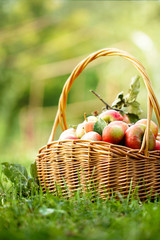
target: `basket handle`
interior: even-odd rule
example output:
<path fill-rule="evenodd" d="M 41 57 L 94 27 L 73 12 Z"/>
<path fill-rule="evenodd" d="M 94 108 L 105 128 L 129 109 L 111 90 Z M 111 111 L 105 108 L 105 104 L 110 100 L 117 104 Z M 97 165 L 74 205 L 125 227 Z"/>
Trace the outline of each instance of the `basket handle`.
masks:
<path fill-rule="evenodd" d="M 147 107 L 147 120 L 148 118 L 146 130 L 145 139 L 144 143 L 146 143 L 146 152 L 148 151 L 149 131 L 150 123 L 152 114 L 152 110 L 154 109 L 157 119 L 159 125 L 160 127 L 160 107 L 157 100 L 152 87 L 151 82 L 143 66 L 137 59 L 126 52 L 118 49 L 112 48 L 105 48 L 91 54 L 78 64 L 72 72 L 68 79 L 67 80 L 63 88 L 59 101 L 57 113 L 55 119 L 51 133 L 48 143 L 52 142 L 54 140 L 55 132 L 57 128 L 57 127 L 59 123 L 62 129 L 63 130 L 67 129 L 66 117 L 65 112 L 67 101 L 67 97 L 71 87 L 75 79 L 76 79 L 89 63 L 98 58 L 104 56 L 120 56 L 126 59 L 134 65 L 135 67 L 140 73 L 141 74 L 147 89 L 148 98 Z"/>

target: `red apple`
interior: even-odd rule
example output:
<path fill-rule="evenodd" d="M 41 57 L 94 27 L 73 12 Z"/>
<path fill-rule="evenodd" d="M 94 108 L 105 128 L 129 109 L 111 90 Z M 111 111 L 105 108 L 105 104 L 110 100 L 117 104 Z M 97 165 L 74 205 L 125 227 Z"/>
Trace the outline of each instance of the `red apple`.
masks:
<path fill-rule="evenodd" d="M 81 139 L 84 140 L 99 141 L 103 140 L 102 139 L 100 135 L 101 134 L 96 133 L 98 132 L 90 131 L 92 132 L 89 132 L 84 135 L 83 136 Z"/>
<path fill-rule="evenodd" d="M 108 123 L 112 122 L 113 121 L 123 121 L 123 117 L 118 111 L 114 110 L 106 110 L 106 111 L 101 113 L 99 116 L 99 118 L 101 118 Z"/>
<path fill-rule="evenodd" d="M 92 131 L 93 131 L 93 127 L 95 123 L 98 119 L 98 118 L 94 116 L 91 116 L 87 117 L 87 118 L 84 122 L 84 127 L 85 133 Z"/>
<path fill-rule="evenodd" d="M 125 114 L 123 116 L 123 121 L 128 124 L 129 122 L 130 124 L 130 120 L 129 117 Z"/>
<path fill-rule="evenodd" d="M 77 137 L 76 134 L 76 129 L 72 128 L 70 128 L 68 129 L 63 131 L 60 136 L 59 139 L 59 140 L 64 139 L 65 136 L 68 135 L 75 135 L 73 136 Z"/>
<path fill-rule="evenodd" d="M 62 141 L 63 140 L 75 140 L 80 139 L 78 137 L 72 134 L 66 134 L 59 139 L 60 140 Z"/>
<path fill-rule="evenodd" d="M 84 124 L 84 131 L 87 133 L 91 131 L 93 131 L 94 123 L 95 125 L 96 121 L 88 121 L 87 123 L 87 120 Z"/>
<path fill-rule="evenodd" d="M 119 144 L 122 140 L 124 136 L 126 129 L 127 128 L 122 127 L 122 124 L 120 124 L 114 123 L 116 122 L 118 121 L 116 121 L 107 125 L 104 129 L 102 135 L 102 139 L 103 141 L 115 144 Z"/>
<path fill-rule="evenodd" d="M 154 151 L 155 150 L 160 150 L 160 141 L 158 140 L 156 140 L 156 143 Z"/>
<path fill-rule="evenodd" d="M 152 131 L 155 137 L 156 138 L 158 134 L 158 127 L 154 121 L 153 123 L 152 119 L 150 123 L 150 128 Z M 149 120 L 145 119 L 141 119 L 137 121 L 136 124 L 142 123 L 143 124 L 147 126 L 147 121 Z"/>
<path fill-rule="evenodd" d="M 125 145 L 128 147 L 135 149 L 140 149 L 141 147 L 142 142 L 146 127 L 144 124 L 134 124 L 134 125 L 128 128 L 125 134 Z M 149 150 L 153 150 L 155 147 L 155 137 L 152 131 L 150 129 L 149 142 Z"/>
<path fill-rule="evenodd" d="M 124 132 L 124 135 L 129 126 L 128 125 L 128 124 L 122 121 L 114 121 L 112 122 L 107 126 L 111 126 L 114 125 L 112 126 L 117 125 L 121 127 L 122 127 L 122 128 Z"/>

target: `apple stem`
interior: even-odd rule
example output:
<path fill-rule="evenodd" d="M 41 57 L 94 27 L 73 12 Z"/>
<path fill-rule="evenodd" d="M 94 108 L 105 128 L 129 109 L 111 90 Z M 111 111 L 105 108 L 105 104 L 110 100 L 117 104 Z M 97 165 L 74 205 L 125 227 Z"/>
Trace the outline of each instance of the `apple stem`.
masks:
<path fill-rule="evenodd" d="M 102 103 L 103 101 L 103 103 L 106 107 L 106 109 L 111 109 L 122 112 L 124 115 L 125 113 L 123 110 L 115 108 L 112 107 L 101 98 L 100 95 L 98 95 L 95 91 L 91 90 L 89 91 L 92 92 Z"/>
<path fill-rule="evenodd" d="M 84 115 L 84 120 L 88 121 L 86 114 L 85 112 Z"/>

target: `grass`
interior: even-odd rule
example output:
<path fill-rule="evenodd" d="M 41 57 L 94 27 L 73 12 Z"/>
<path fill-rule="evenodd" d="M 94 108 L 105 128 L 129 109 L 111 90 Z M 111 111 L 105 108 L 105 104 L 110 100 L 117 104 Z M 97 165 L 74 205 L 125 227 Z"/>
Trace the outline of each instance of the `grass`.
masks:
<path fill-rule="evenodd" d="M 93 202 L 89 196 L 84 195 L 80 198 L 78 194 L 69 199 L 60 198 L 48 193 L 44 195 L 41 191 L 26 198 L 19 195 L 13 187 L 11 191 L 7 191 L 0 196 L 0 239 L 10 240 L 11 239 L 49 239 L 94 239 L 111 239 L 120 240 L 128 239 L 132 240 L 155 239 L 159 239 L 160 213 L 160 201 L 140 203 L 140 201 L 133 199 L 130 202 L 126 199 L 117 200 L 113 198 L 112 199 L 102 200 L 98 198 Z"/>
<path fill-rule="evenodd" d="M 103 200 L 97 197 L 93 203 L 90 194 L 81 196 L 77 193 L 73 198 L 67 199 L 61 197 L 53 196 L 51 193 L 43 194 L 41 190 L 36 193 L 32 191 L 30 196 L 25 197 L 17 192 L 15 187 L 8 182 L 1 174 L 0 177 L 0 199 L 0 240 L 26 240 L 30 239 L 35 240 L 43 239 L 52 240 L 50 239 L 59 240 L 71 239 L 104 240 L 108 239 L 115 240 L 140 240 L 159 239 L 160 213 L 160 201 L 151 202 L 150 200 L 142 203 L 141 201 L 134 198 L 130 201 L 127 199 L 116 200 L 113 196 L 111 199 Z M 28 159 L 24 164 L 28 169 Z"/>

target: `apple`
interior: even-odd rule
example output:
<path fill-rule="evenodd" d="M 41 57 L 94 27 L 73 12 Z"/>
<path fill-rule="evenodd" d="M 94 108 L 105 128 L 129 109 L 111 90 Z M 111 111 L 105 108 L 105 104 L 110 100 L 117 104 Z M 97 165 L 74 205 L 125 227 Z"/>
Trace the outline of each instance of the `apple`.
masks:
<path fill-rule="evenodd" d="M 145 134 L 146 125 L 142 124 L 137 124 L 137 123 L 128 128 L 125 134 L 125 145 L 128 147 L 135 149 L 140 149 L 143 140 L 144 132 Z M 155 137 L 152 131 L 150 129 L 149 142 L 149 151 L 154 150 L 156 142 Z"/>
<path fill-rule="evenodd" d="M 123 122 L 120 123 L 122 124 L 117 124 L 117 121 L 114 122 L 112 122 L 105 127 L 102 133 L 102 139 L 103 141 L 115 144 L 119 144 L 122 140 L 123 139 L 127 128 L 121 125 L 125 124 L 124 125 L 126 124 Z"/>
<path fill-rule="evenodd" d="M 76 134 L 78 138 L 82 138 L 83 135 L 88 132 L 93 131 L 93 128 L 95 123 L 98 119 L 98 118 L 94 116 L 91 116 L 87 117 L 85 121 L 77 126 L 76 133 Z"/>
<path fill-rule="evenodd" d="M 101 118 L 108 123 L 112 122 L 113 121 L 123 121 L 123 117 L 118 111 L 114 110 L 106 110 L 106 111 L 101 113 L 99 116 L 99 118 Z"/>
<path fill-rule="evenodd" d="M 110 123 L 107 125 L 110 126 L 114 125 L 112 126 L 117 125 L 121 127 L 122 127 L 122 128 L 124 132 L 125 135 L 125 133 L 128 128 L 129 127 L 127 123 L 122 121 L 114 121 Z"/>
<path fill-rule="evenodd" d="M 84 125 L 84 131 L 87 133 L 91 131 L 93 131 L 94 123 L 95 125 L 96 121 L 87 121 L 89 122 L 85 122 Z"/>
<path fill-rule="evenodd" d="M 80 139 L 78 137 L 72 134 L 66 134 L 62 136 L 59 140 L 62 140 L 60 141 L 65 140 L 75 140 Z"/>
<path fill-rule="evenodd" d="M 160 150 L 160 141 L 158 140 L 156 140 L 155 149 L 153 150 Z"/>
<path fill-rule="evenodd" d="M 93 127 L 95 123 L 98 119 L 98 118 L 94 116 L 91 116 L 87 117 L 87 118 L 84 122 L 84 129 L 86 133 L 92 131 L 93 131 Z"/>
<path fill-rule="evenodd" d="M 129 117 L 125 114 L 123 116 L 123 121 L 127 123 L 128 125 L 130 122 L 130 121 Z"/>
<path fill-rule="evenodd" d="M 81 139 L 84 140 L 99 141 L 103 140 L 102 139 L 100 135 L 101 134 L 96 133 L 98 132 L 90 131 L 92 132 L 89 132 L 84 135 L 83 136 Z"/>
<path fill-rule="evenodd" d="M 85 122 L 81 123 L 77 126 L 76 133 L 76 134 L 78 138 L 82 138 L 82 136 L 86 133 L 84 129 L 84 123 Z"/>
<path fill-rule="evenodd" d="M 154 121 L 153 123 L 152 119 L 150 123 L 150 128 L 152 131 L 155 137 L 156 138 L 158 134 L 158 127 Z M 147 121 L 149 120 L 145 119 L 141 119 L 137 121 L 136 124 L 142 123 L 143 124 L 147 126 Z"/>
<path fill-rule="evenodd" d="M 59 140 L 64 139 L 64 136 L 69 135 L 74 135 L 76 138 L 76 130 L 77 129 L 71 128 L 68 129 L 63 131 L 60 136 L 59 139 Z"/>

